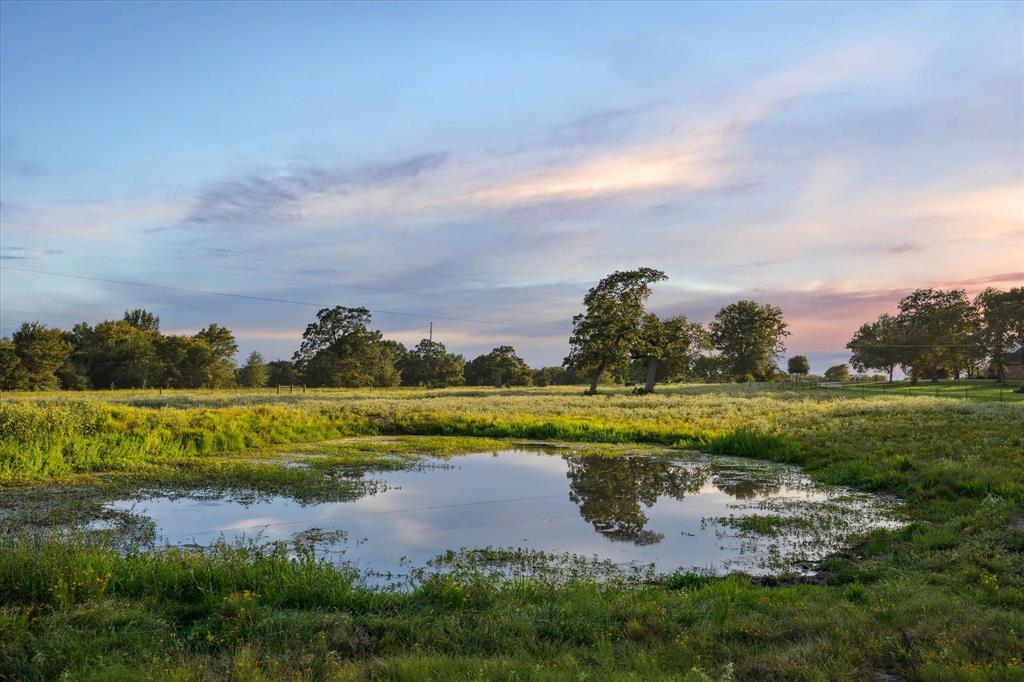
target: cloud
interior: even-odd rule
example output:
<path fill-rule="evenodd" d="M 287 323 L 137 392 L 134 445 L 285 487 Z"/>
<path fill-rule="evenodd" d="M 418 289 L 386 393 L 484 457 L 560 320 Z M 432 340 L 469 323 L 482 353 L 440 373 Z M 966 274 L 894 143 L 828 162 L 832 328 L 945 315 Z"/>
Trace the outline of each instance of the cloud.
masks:
<path fill-rule="evenodd" d="M 640 118 L 665 107 L 668 103 L 665 99 L 657 102 L 600 110 L 587 113 L 566 122 L 551 126 L 537 133 L 527 135 L 524 139 L 489 148 L 489 153 L 494 156 L 503 157 L 531 151 L 544 151 L 570 149 L 585 146 L 607 145 L 608 143 L 621 141 L 636 130 Z"/>
<path fill-rule="evenodd" d="M 411 157 L 397 162 L 372 164 L 351 169 L 311 165 L 295 165 L 284 173 L 264 175 L 253 174 L 218 182 L 200 190 L 195 202 L 185 219 L 185 223 L 228 225 L 260 224 L 292 221 L 303 217 L 303 202 L 318 195 L 344 195 L 357 188 L 371 188 L 417 177 L 424 173 L 440 168 L 449 158 L 449 152 L 436 152 Z"/>

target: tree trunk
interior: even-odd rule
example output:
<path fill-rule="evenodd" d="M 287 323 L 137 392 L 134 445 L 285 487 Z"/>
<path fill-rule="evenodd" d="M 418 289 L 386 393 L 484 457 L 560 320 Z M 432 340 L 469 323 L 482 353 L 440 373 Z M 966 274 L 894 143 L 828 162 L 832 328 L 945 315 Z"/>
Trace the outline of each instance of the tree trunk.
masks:
<path fill-rule="evenodd" d="M 596 370 L 592 376 L 591 384 L 587 394 L 592 395 L 597 395 L 597 388 L 599 380 L 606 366 L 602 364 Z"/>
<path fill-rule="evenodd" d="M 889 382 L 890 384 L 893 382 L 894 368 L 893 366 L 890 366 L 888 374 L 889 378 Z"/>
<path fill-rule="evenodd" d="M 653 393 L 656 381 L 656 375 L 658 363 L 658 359 L 652 356 L 647 358 L 645 390 L 645 393 Z"/>

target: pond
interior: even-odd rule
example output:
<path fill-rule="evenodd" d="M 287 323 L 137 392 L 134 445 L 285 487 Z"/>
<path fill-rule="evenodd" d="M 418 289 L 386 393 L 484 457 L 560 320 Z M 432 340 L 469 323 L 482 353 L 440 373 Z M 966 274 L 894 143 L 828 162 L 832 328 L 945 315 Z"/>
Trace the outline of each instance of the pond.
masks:
<path fill-rule="evenodd" d="M 494 556 L 497 548 L 583 559 L 625 571 L 665 574 L 679 570 L 721 573 L 739 569 L 752 574 L 813 571 L 813 562 L 845 545 L 851 533 L 896 526 L 893 500 L 816 484 L 795 468 L 743 459 L 686 453 L 616 456 L 553 454 L 550 450 L 529 448 L 438 458 L 425 456 L 402 470 L 353 472 L 375 482 L 352 500 L 311 503 L 277 495 L 243 499 L 183 491 L 167 491 L 107 503 L 107 511 L 148 518 L 155 526 L 155 544 L 207 546 L 218 541 L 280 542 L 310 547 L 339 564 L 358 570 L 368 584 L 398 583 L 429 567 L 440 570 L 454 558 Z"/>

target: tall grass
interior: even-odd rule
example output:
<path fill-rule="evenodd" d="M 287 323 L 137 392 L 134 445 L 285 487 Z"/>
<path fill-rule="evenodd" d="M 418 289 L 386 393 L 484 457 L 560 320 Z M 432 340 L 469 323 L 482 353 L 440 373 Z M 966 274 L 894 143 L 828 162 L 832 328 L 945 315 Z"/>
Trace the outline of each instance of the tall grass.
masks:
<path fill-rule="evenodd" d="M 938 399 L 901 400 L 880 398 L 846 397 L 823 400 L 799 392 L 747 393 L 732 387 L 719 391 L 686 387 L 659 395 L 633 397 L 621 393 L 587 398 L 567 389 L 418 391 L 400 390 L 333 392 L 302 401 L 266 402 L 266 394 L 253 404 L 251 396 L 222 393 L 196 398 L 166 397 L 167 405 L 147 399 L 143 407 L 93 398 L 21 400 L 0 402 L 0 483 L 22 482 L 104 470 L 137 470 L 155 464 L 276 445 L 366 434 L 447 435 L 620 443 L 655 443 L 722 454 L 757 457 L 803 465 L 818 479 L 911 496 L 981 498 L 993 494 L 1024 504 L 1019 458 L 1024 451 L 1024 406 L 983 403 L 959 403 Z"/>
<path fill-rule="evenodd" d="M 912 522 L 900 531 L 876 531 L 826 562 L 816 583 L 784 576 L 771 588 L 740 574 L 723 579 L 689 575 L 631 587 L 592 581 L 492 580 L 480 576 L 438 577 L 409 593 L 376 593 L 353 584 L 353 576 L 308 557 L 249 547 L 221 547 L 208 554 L 179 549 L 129 554 L 86 542 L 11 538 L 0 540 L 0 679 L 129 679 L 634 680 L 817 679 L 1020 680 L 1024 671 L 1024 409 L 1014 405 L 757 391 L 742 387 L 675 387 L 653 396 L 606 395 L 586 398 L 571 389 L 336 391 L 295 395 L 214 393 L 202 395 L 101 394 L 73 400 L 48 395 L 0 402 L 0 482 L 11 485 L 94 471 L 142 471 L 168 463 L 217 463 L 219 454 L 359 434 L 422 434 L 618 442 L 645 442 L 801 464 L 817 480 L 900 494 Z"/>

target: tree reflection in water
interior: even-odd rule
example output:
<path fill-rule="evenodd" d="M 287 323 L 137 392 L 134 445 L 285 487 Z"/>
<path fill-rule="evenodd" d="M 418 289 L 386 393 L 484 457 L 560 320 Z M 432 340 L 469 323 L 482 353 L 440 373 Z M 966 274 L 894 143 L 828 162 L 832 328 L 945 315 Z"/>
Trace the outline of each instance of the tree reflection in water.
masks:
<path fill-rule="evenodd" d="M 721 491 L 740 500 L 749 500 L 778 493 L 782 487 L 779 483 L 768 480 L 760 480 L 746 477 L 741 473 L 717 474 L 712 480 L 712 484 Z"/>
<path fill-rule="evenodd" d="M 661 495 L 681 500 L 687 495 L 698 492 L 710 474 L 710 467 L 699 463 L 682 463 L 651 457 L 588 457 L 566 456 L 567 476 L 570 481 L 570 499 L 579 506 L 581 516 L 600 533 L 611 540 L 632 542 L 639 545 L 649 545 L 661 541 L 663 534 L 645 529 L 648 519 L 640 504 L 651 507 Z"/>

